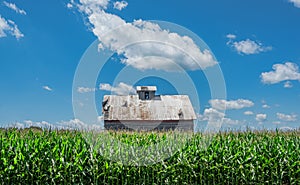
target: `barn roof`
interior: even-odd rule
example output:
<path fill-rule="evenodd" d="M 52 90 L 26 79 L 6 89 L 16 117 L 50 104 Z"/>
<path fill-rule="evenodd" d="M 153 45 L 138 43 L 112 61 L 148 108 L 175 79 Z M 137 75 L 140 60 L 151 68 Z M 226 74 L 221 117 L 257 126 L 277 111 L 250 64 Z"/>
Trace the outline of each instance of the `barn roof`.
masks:
<path fill-rule="evenodd" d="M 110 120 L 108 121 L 117 120 L 164 120 L 192 120 L 197 119 L 191 103 L 187 95 L 164 95 L 156 96 L 151 100 L 143 100 L 139 99 L 138 95 L 119 96 L 117 95 L 105 95 L 104 97 L 105 107 L 104 120 Z"/>

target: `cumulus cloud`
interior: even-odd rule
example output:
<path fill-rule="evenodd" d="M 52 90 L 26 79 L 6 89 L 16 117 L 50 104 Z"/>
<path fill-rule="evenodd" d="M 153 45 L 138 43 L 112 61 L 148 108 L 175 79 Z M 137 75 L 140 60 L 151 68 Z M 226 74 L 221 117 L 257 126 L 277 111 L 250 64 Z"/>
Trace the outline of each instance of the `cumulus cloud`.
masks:
<path fill-rule="evenodd" d="M 232 34 L 227 34 L 226 37 L 227 38 L 231 40 L 232 39 L 236 39 L 236 35 Z"/>
<path fill-rule="evenodd" d="M 35 122 L 31 120 L 25 120 L 23 123 L 23 124 L 19 122 L 18 123 L 19 126 L 21 126 L 21 128 L 30 127 L 35 127 L 46 128 L 50 128 L 51 126 L 51 124 L 49 122 L 45 121 Z"/>
<path fill-rule="evenodd" d="M 289 0 L 289 2 L 293 3 L 295 7 L 300 8 L 300 0 Z"/>
<path fill-rule="evenodd" d="M 258 114 L 256 115 L 256 119 L 258 122 L 262 122 L 266 121 L 267 117 L 267 115 L 265 114 Z"/>
<path fill-rule="evenodd" d="M 292 88 L 293 86 L 293 85 L 290 81 L 286 81 L 284 84 L 284 88 Z"/>
<path fill-rule="evenodd" d="M 236 37 L 237 36 L 233 34 L 229 34 L 226 36 L 229 40 L 226 44 L 233 48 L 240 54 L 244 54 L 248 55 L 253 54 L 257 54 L 262 52 L 266 52 L 267 51 L 272 50 L 272 47 L 268 46 L 263 46 L 263 44 L 261 42 L 257 41 L 255 41 L 248 39 L 237 41 L 235 41 Z"/>
<path fill-rule="evenodd" d="M 277 114 L 277 118 L 283 121 L 287 121 L 290 122 L 298 120 L 297 119 L 297 115 L 293 114 L 290 115 L 281 113 L 277 113 L 276 116 Z"/>
<path fill-rule="evenodd" d="M 237 125 L 245 123 L 243 122 L 245 121 L 236 120 L 230 119 L 232 118 L 224 117 L 226 116 L 225 113 L 221 112 L 220 111 L 213 108 L 207 108 L 206 110 L 205 108 L 203 115 L 198 115 L 199 122 L 200 121 L 208 121 L 208 123 L 212 123 L 219 122 L 228 125 Z"/>
<path fill-rule="evenodd" d="M 205 117 L 209 120 L 216 120 L 224 118 L 225 114 L 226 113 L 220 112 L 217 110 L 213 108 L 208 108 L 210 109 L 205 109 L 204 112 L 204 117 Z"/>
<path fill-rule="evenodd" d="M 79 2 L 73 4 L 82 13 L 87 16 L 87 19 L 95 36 L 97 36 L 100 43 L 101 48 L 106 48 L 111 50 L 122 56 L 122 63 L 131 66 L 140 70 L 152 69 L 170 71 L 177 71 L 179 66 L 180 67 L 186 70 L 198 70 L 213 66 L 217 63 L 212 53 L 208 49 L 201 50 L 189 36 L 182 36 L 178 34 L 162 28 L 157 24 L 141 20 L 136 20 L 132 23 L 127 22 L 117 15 L 105 12 L 109 2 L 108 0 L 79 0 Z"/>
<path fill-rule="evenodd" d="M 251 111 L 246 111 L 245 110 L 244 115 L 252 115 L 255 114 Z"/>
<path fill-rule="evenodd" d="M 75 118 L 76 119 L 71 119 L 67 121 L 61 120 L 63 121 L 56 122 L 55 124 L 51 124 L 55 126 L 55 128 L 64 129 L 87 130 L 95 130 L 95 129 L 99 130 L 103 130 L 103 128 L 99 123 L 102 121 L 99 116 L 97 119 L 98 124 L 88 124 L 84 122 L 79 119 Z"/>
<path fill-rule="evenodd" d="M 26 12 L 23 10 L 17 7 L 16 4 L 12 3 L 9 3 L 5 1 L 2 3 L 7 7 L 13 10 L 17 13 L 21 14 L 26 15 Z"/>
<path fill-rule="evenodd" d="M 104 116 L 98 116 L 97 119 L 98 122 L 100 122 L 104 120 Z"/>
<path fill-rule="evenodd" d="M 205 108 L 203 115 L 199 114 L 198 117 L 199 120 L 201 121 L 216 122 L 220 121 L 225 117 L 225 113 L 219 111 L 213 108 L 207 108 L 206 110 Z"/>
<path fill-rule="evenodd" d="M 78 87 L 77 90 L 77 92 L 81 93 L 85 93 L 92 92 L 96 91 L 96 88 L 81 87 L 80 87 Z"/>
<path fill-rule="evenodd" d="M 53 91 L 53 89 L 48 86 L 43 86 L 42 88 L 45 90 L 49 91 Z"/>
<path fill-rule="evenodd" d="M 298 128 L 287 127 L 289 126 L 286 126 L 278 128 L 283 131 L 289 131 L 296 130 Z"/>
<path fill-rule="evenodd" d="M 136 92 L 134 88 L 132 86 L 122 82 L 121 82 L 115 87 L 111 86 L 111 85 L 106 83 L 102 83 L 99 85 L 99 89 L 101 90 L 110 91 L 113 93 L 114 93 L 118 95 L 122 95 L 135 94 Z"/>
<path fill-rule="evenodd" d="M 0 37 L 6 37 L 8 33 L 9 34 L 17 38 L 18 39 L 22 37 L 24 37 L 24 36 L 18 28 L 18 26 L 11 20 L 7 20 L 0 15 Z"/>
<path fill-rule="evenodd" d="M 127 7 L 128 5 L 129 4 L 125 1 L 118 1 L 114 3 L 114 8 L 120 10 L 121 10 Z"/>
<path fill-rule="evenodd" d="M 61 121 L 56 123 L 56 127 L 57 126 L 61 128 L 84 128 L 86 124 L 80 120 L 78 119 L 72 119 L 68 121 Z"/>
<path fill-rule="evenodd" d="M 228 100 L 217 99 L 213 99 L 209 101 L 210 105 L 214 108 L 218 110 L 225 110 L 236 109 L 240 109 L 248 107 L 251 107 L 255 104 L 252 101 L 243 99 L 234 100 L 226 101 Z"/>
<path fill-rule="evenodd" d="M 275 84 L 283 81 L 290 80 L 296 80 L 300 81 L 300 77 L 299 68 L 297 64 L 291 62 L 287 62 L 283 64 L 274 64 L 272 68 L 273 70 L 274 71 L 267 72 L 263 72 L 261 75 L 261 79 L 263 83 L 268 84 Z"/>
<path fill-rule="evenodd" d="M 282 123 L 279 121 L 273 121 L 272 123 L 276 125 L 278 125 Z"/>
<path fill-rule="evenodd" d="M 266 104 L 263 104 L 262 107 L 263 108 L 267 109 L 271 107 L 270 106 Z"/>
<path fill-rule="evenodd" d="M 69 3 L 67 3 L 67 8 L 71 9 L 72 7 L 73 9 L 73 4 Z"/>
<path fill-rule="evenodd" d="M 224 118 L 223 120 L 223 124 L 230 125 L 240 125 L 245 123 L 245 121 L 238 120 L 234 120 L 230 118 Z"/>
<path fill-rule="evenodd" d="M 54 123 L 50 123 L 46 121 L 38 121 L 26 120 L 22 122 L 17 122 L 13 124 L 9 125 L 10 126 L 17 128 L 21 128 L 38 127 L 44 129 L 59 129 L 82 130 L 95 130 L 95 129 L 99 130 L 103 130 L 103 128 L 99 125 L 101 124 L 87 124 L 80 120 L 75 118 L 76 119 L 71 119 L 67 121 L 64 121 L 64 120 Z M 103 121 L 101 120 L 99 116 L 98 121 L 99 122 Z"/>
<path fill-rule="evenodd" d="M 265 47 L 259 42 L 248 39 L 237 42 L 233 42 L 232 45 L 238 53 L 243 54 L 249 55 L 252 54 L 259 54 L 257 53 L 268 51 L 272 49 L 271 47 Z"/>

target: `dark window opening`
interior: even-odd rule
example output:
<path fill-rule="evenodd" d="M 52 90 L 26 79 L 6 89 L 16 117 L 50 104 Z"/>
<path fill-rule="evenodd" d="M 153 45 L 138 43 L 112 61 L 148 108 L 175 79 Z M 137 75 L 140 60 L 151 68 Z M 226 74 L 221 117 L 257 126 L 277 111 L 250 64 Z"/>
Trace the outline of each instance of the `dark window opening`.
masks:
<path fill-rule="evenodd" d="M 149 100 L 149 92 L 145 92 L 145 99 L 148 100 Z"/>

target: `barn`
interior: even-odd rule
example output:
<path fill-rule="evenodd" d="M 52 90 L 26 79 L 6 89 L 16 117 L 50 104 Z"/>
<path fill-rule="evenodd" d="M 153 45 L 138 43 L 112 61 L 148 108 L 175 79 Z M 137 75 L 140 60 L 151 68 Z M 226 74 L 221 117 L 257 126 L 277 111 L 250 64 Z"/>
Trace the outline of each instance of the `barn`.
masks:
<path fill-rule="evenodd" d="M 194 131 L 194 121 L 196 117 L 195 113 L 189 98 L 187 95 L 156 95 L 157 86 L 136 86 L 136 95 L 128 95 L 124 96 L 116 95 L 105 95 L 103 98 L 102 107 L 102 111 L 104 119 L 104 128 L 109 129 L 118 130 L 122 129 L 131 130 L 175 130 L 173 129 L 188 131 Z"/>

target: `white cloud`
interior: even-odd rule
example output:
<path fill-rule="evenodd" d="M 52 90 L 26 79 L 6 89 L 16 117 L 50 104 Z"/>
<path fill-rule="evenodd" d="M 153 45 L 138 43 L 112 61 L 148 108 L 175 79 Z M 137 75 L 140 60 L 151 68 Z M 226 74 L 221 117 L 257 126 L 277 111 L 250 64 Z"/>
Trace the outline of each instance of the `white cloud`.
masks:
<path fill-rule="evenodd" d="M 67 8 L 71 9 L 71 8 L 75 7 L 73 5 L 75 4 L 74 0 L 70 0 L 69 4 L 68 2 L 67 4 Z"/>
<path fill-rule="evenodd" d="M 51 126 L 51 124 L 45 121 L 37 122 L 36 122 L 29 120 L 25 120 L 23 124 L 21 123 L 19 123 L 19 125 L 23 125 L 23 128 L 28 127 L 35 127 L 46 128 L 50 128 Z"/>
<path fill-rule="evenodd" d="M 296 130 L 296 128 L 291 128 L 293 127 L 284 126 L 286 127 L 280 127 L 279 129 L 283 131 L 287 131 Z"/>
<path fill-rule="evenodd" d="M 113 93 L 117 94 L 118 95 L 122 95 L 135 94 L 136 92 L 136 90 L 130 85 L 126 84 L 122 82 L 120 82 L 116 87 L 112 87 L 110 84 L 102 83 L 99 85 L 99 89 L 101 90 L 110 91 Z"/>
<path fill-rule="evenodd" d="M 69 2 L 79 8 L 79 10 L 87 14 L 91 14 L 94 11 L 99 11 L 103 9 L 106 9 L 108 4 L 110 0 L 79 0 L 78 4 L 77 2 L 76 4 L 75 0 L 72 0 Z"/>
<path fill-rule="evenodd" d="M 79 0 L 79 3 L 73 3 L 74 6 L 78 7 L 79 11 L 86 15 L 89 23 L 91 24 L 93 33 L 97 36 L 103 48 L 107 48 L 125 57 L 120 61 L 125 64 L 141 70 L 152 69 L 170 71 L 177 71 L 179 66 L 180 67 L 186 70 L 200 70 L 218 64 L 210 50 L 201 50 L 190 37 L 177 34 L 161 28 L 158 24 L 140 20 L 136 20 L 132 23 L 127 22 L 120 17 L 116 15 L 105 12 L 108 2 L 103 0 Z M 123 47 L 127 45 L 131 47 Z"/>
<path fill-rule="evenodd" d="M 5 6 L 13 10 L 17 13 L 21 14 L 26 15 L 26 12 L 23 10 L 17 7 L 16 4 L 12 3 L 9 3 L 5 1 L 3 2 Z"/>
<path fill-rule="evenodd" d="M 9 125 L 10 127 L 21 128 L 38 127 L 44 129 L 63 129 L 88 130 L 95 130 L 93 129 L 103 130 L 103 129 L 100 124 L 87 124 L 82 121 L 78 119 L 70 119 L 72 120 L 64 121 L 63 120 L 55 123 L 50 123 L 46 121 L 38 121 L 26 120 L 22 122 L 17 122 Z M 97 119 L 99 123 L 103 120 L 100 117 Z"/>
<path fill-rule="evenodd" d="M 248 39 L 240 41 L 236 41 L 231 44 L 238 53 L 243 54 L 249 55 L 252 54 L 257 54 L 263 52 L 268 51 L 272 49 L 271 47 L 266 47 L 264 46 L 259 42 Z"/>
<path fill-rule="evenodd" d="M 67 8 L 71 9 L 72 7 L 73 9 L 73 4 L 69 3 L 67 3 Z"/>
<path fill-rule="evenodd" d="M 224 118 L 223 120 L 223 124 L 230 125 L 240 125 L 244 123 L 245 123 L 245 121 L 235 120 L 228 118 Z"/>
<path fill-rule="evenodd" d="M 58 127 L 67 128 L 84 128 L 86 124 L 80 120 L 78 119 L 72 119 L 68 121 L 61 121 L 56 123 L 56 124 Z"/>
<path fill-rule="evenodd" d="M 244 115 L 252 115 L 255 114 L 251 111 L 246 111 L 245 110 Z"/>
<path fill-rule="evenodd" d="M 265 114 L 258 114 L 256 115 L 256 119 L 258 122 L 262 122 L 266 121 L 267 117 L 267 115 Z"/>
<path fill-rule="evenodd" d="M 209 109 L 205 109 L 203 115 L 200 115 L 199 118 L 200 121 L 219 121 L 225 117 L 225 113 L 221 112 L 220 112 L 217 110 L 213 108 L 207 108 Z"/>
<path fill-rule="evenodd" d="M 54 124 L 52 124 L 55 128 L 64 129 L 87 130 L 92 130 L 96 129 L 99 130 L 103 130 L 103 127 L 99 124 L 101 121 L 99 116 L 97 119 L 98 124 L 87 124 L 84 122 L 76 118 L 75 119 L 71 119 L 67 121 L 63 121 L 57 122 Z"/>
<path fill-rule="evenodd" d="M 18 28 L 18 26 L 11 20 L 7 20 L 0 15 L 0 37 L 6 37 L 8 33 L 9 34 L 17 38 L 18 39 L 22 37 L 24 37 L 24 36 L 20 31 Z"/>
<path fill-rule="evenodd" d="M 286 81 L 284 84 L 284 88 L 292 88 L 293 86 L 293 85 L 290 81 Z"/>
<path fill-rule="evenodd" d="M 236 35 L 232 34 L 228 34 L 227 33 L 226 38 L 231 39 L 236 39 Z"/>
<path fill-rule="evenodd" d="M 100 122 L 104 120 L 104 116 L 98 116 L 97 119 L 98 122 Z"/>
<path fill-rule="evenodd" d="M 292 122 L 293 121 L 297 121 L 297 115 L 293 114 L 290 115 L 281 113 L 277 113 L 276 116 L 277 114 L 277 118 L 283 121 L 287 121 Z"/>
<path fill-rule="evenodd" d="M 205 108 L 203 115 L 198 115 L 199 122 L 200 121 L 208 121 L 210 123 L 219 122 L 228 125 L 238 125 L 244 123 L 243 121 L 238 120 L 234 120 L 230 118 L 226 117 L 225 118 L 225 113 L 219 111 L 213 108 L 207 108 L 206 110 Z"/>
<path fill-rule="evenodd" d="M 273 121 L 272 123 L 278 125 L 282 123 L 279 121 Z"/>
<path fill-rule="evenodd" d="M 239 41 L 233 41 L 236 39 L 236 35 L 232 34 L 227 34 L 227 36 L 226 36 L 229 40 L 228 39 L 227 45 L 231 46 L 232 47 L 240 54 L 244 54 L 248 55 L 253 54 L 257 54 L 262 52 L 266 52 L 267 51 L 272 50 L 272 47 L 268 46 L 267 47 L 262 45 L 262 43 L 248 39 L 243 40 Z"/>
<path fill-rule="evenodd" d="M 300 8 L 300 0 L 289 0 L 289 2 L 293 3 L 295 7 Z"/>
<path fill-rule="evenodd" d="M 262 107 L 263 108 L 267 109 L 271 107 L 270 106 L 266 104 L 263 104 Z"/>
<path fill-rule="evenodd" d="M 272 68 L 273 70 L 274 71 L 267 72 L 263 72 L 261 75 L 262 82 L 266 84 L 273 84 L 288 80 L 299 80 L 300 82 L 300 77 L 299 68 L 297 64 L 289 62 L 287 62 L 283 64 L 274 64 Z"/>
<path fill-rule="evenodd" d="M 121 10 L 127 7 L 128 5 L 129 4 L 125 1 L 118 1 L 114 3 L 114 8 L 120 10 Z"/>
<path fill-rule="evenodd" d="M 10 29 L 10 27 L 5 19 L 0 16 L 0 37 L 5 37 L 6 35 L 5 31 L 11 30 Z"/>
<path fill-rule="evenodd" d="M 42 88 L 45 90 L 50 91 L 54 90 L 48 86 L 43 86 Z"/>
<path fill-rule="evenodd" d="M 77 90 L 77 92 L 82 93 L 84 93 L 93 92 L 97 90 L 94 88 L 82 87 L 78 87 Z"/>
<path fill-rule="evenodd" d="M 214 108 L 220 110 L 240 109 L 248 107 L 251 107 L 255 104 L 252 101 L 243 99 L 234 100 L 226 101 L 228 100 L 217 99 L 213 99 L 209 101 L 210 105 Z"/>

